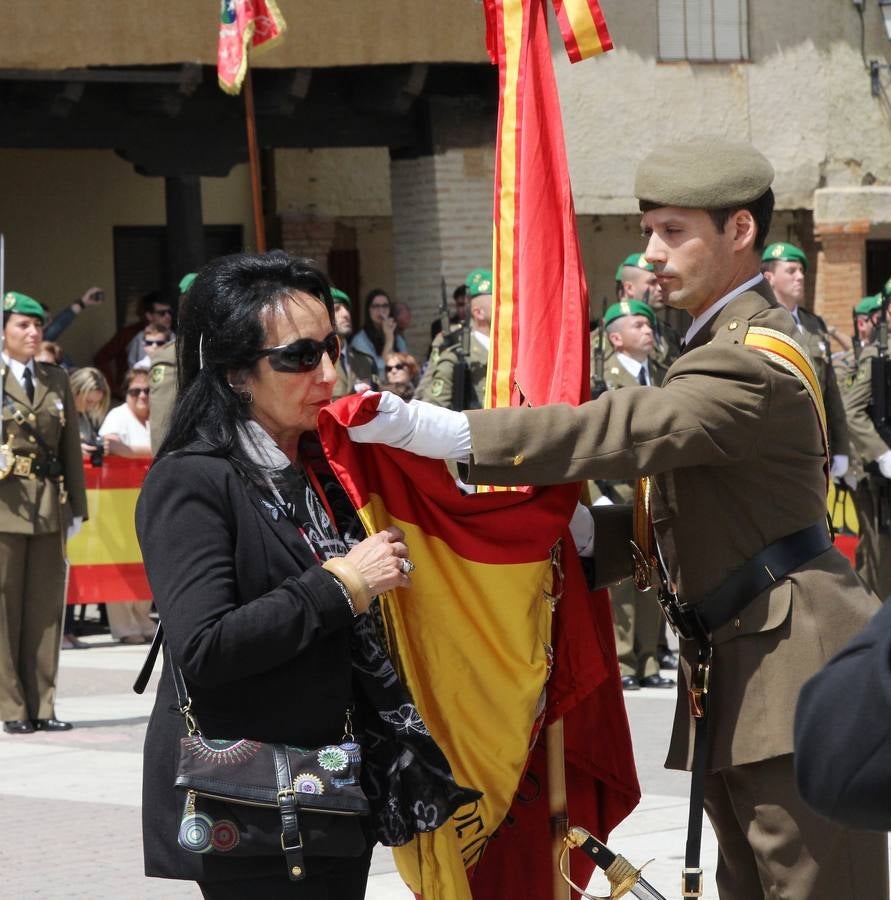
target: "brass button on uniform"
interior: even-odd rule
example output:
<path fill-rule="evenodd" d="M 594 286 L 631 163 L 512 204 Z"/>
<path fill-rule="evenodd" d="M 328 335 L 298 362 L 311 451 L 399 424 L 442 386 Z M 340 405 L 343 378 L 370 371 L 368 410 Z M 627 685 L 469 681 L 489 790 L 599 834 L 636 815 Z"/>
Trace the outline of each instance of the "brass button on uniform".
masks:
<path fill-rule="evenodd" d="M 29 442 L 34 443 L 36 443 L 36 437 L 32 435 L 29 435 Z"/>
<path fill-rule="evenodd" d="M 513 459 L 513 466 L 517 466 L 521 465 L 525 461 L 525 457 L 522 453 L 518 453 Z"/>
<path fill-rule="evenodd" d="M 728 325 L 728 330 L 732 331 L 737 329 L 739 323 L 736 321 L 731 321 Z"/>
<path fill-rule="evenodd" d="M 36 421 L 36 417 L 34 413 L 30 413 L 28 416 L 28 421 L 32 423 Z"/>

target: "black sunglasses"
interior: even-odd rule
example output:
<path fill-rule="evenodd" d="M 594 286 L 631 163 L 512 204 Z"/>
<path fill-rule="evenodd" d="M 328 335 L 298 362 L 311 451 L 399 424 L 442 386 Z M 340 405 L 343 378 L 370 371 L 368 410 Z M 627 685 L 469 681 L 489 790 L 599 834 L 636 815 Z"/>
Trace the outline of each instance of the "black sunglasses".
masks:
<path fill-rule="evenodd" d="M 167 343 L 166 339 L 157 339 L 159 340 L 151 339 L 143 339 L 143 343 L 147 346 L 162 346 Z"/>
<path fill-rule="evenodd" d="M 147 388 L 131 388 L 127 390 L 128 396 L 135 398 L 141 395 L 150 396 L 150 389 L 146 387 Z"/>
<path fill-rule="evenodd" d="M 262 350 L 257 354 L 257 358 L 265 356 L 269 358 L 270 365 L 273 370 L 281 372 L 304 373 L 314 370 L 320 363 L 323 355 L 327 354 L 332 363 L 336 363 L 340 353 L 340 341 L 336 333 L 331 332 L 322 342 L 307 338 L 300 339 L 292 343 Z"/>
<path fill-rule="evenodd" d="M 385 371 L 393 371 L 395 370 L 400 371 L 406 368 L 406 363 L 401 362 L 399 363 L 385 366 Z"/>

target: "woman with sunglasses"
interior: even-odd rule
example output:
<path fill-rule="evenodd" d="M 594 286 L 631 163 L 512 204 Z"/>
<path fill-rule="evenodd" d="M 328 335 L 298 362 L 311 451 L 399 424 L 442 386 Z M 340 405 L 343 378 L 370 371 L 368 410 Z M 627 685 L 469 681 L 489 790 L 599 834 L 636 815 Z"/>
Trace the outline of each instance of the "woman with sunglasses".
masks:
<path fill-rule="evenodd" d="M 397 323 L 392 314 L 392 305 L 389 296 L 381 289 L 375 288 L 367 294 L 364 307 L 364 323 L 362 328 L 352 339 L 350 346 L 374 359 L 381 382 L 386 381 L 385 358 L 393 352 L 406 352 L 405 338 L 396 333 Z"/>
<path fill-rule="evenodd" d="M 363 678 L 379 675 L 364 667 L 362 653 L 377 640 L 369 609 L 375 594 L 409 585 L 410 564 L 402 532 L 394 527 L 367 537 L 320 451 L 316 429 L 320 412 L 330 402 L 339 352 L 330 287 L 324 275 L 306 263 L 276 251 L 262 255 L 237 254 L 214 260 L 199 273 L 182 304 L 177 342 L 179 384 L 169 429 L 145 482 L 137 508 L 137 529 L 166 644 L 164 668 L 145 742 L 143 830 L 147 875 L 196 880 L 206 898 L 275 897 L 356 900 L 364 896 L 373 839 L 370 824 L 362 824 L 365 848 L 358 857 L 308 856 L 299 880 L 292 882 L 282 854 L 261 856 L 230 854 L 212 844 L 186 850 L 178 839 L 185 797 L 173 788 L 179 744 L 187 732 L 176 701 L 171 662 L 181 669 L 204 739 L 245 739 L 307 747 L 340 742 L 350 708 L 357 742 L 375 711 L 362 691 Z M 402 690 L 395 709 L 410 701 L 383 653 L 386 690 Z M 364 776 L 373 762 L 363 743 L 363 786 L 375 805 Z M 244 851 L 247 841 L 238 823 L 228 823 Z M 381 837 L 379 821 L 373 817 L 374 836 Z M 418 823 L 405 823 L 412 834 Z"/>
<path fill-rule="evenodd" d="M 125 403 L 110 409 L 98 431 L 106 454 L 130 458 L 151 457 L 149 426 L 149 380 L 147 371 L 140 369 L 129 369 L 125 375 L 123 385 Z M 105 605 L 112 637 L 123 644 L 140 644 L 150 642 L 153 638 L 156 626 L 150 616 L 152 600 L 110 602 Z"/>
<path fill-rule="evenodd" d="M 407 401 L 412 399 L 419 379 L 420 369 L 414 357 L 407 353 L 394 352 L 385 357 L 385 367 L 386 383 L 382 386 L 383 390 L 391 391 Z"/>

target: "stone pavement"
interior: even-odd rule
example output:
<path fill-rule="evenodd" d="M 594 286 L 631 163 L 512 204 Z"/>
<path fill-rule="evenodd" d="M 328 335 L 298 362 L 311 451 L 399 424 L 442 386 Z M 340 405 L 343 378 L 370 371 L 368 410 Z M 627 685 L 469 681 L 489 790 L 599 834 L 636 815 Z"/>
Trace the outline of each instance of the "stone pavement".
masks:
<path fill-rule="evenodd" d="M 195 885 L 145 878 L 142 874 L 140 821 L 142 740 L 152 704 L 157 673 L 144 696 L 132 694 L 131 685 L 148 648 L 118 645 L 105 636 L 93 636 L 90 650 L 62 652 L 58 714 L 78 726 L 71 732 L 14 737 L 0 734 L 0 897 L 78 898 L 144 900 L 200 897 Z M 610 844 L 636 865 L 656 858 L 645 870 L 646 877 L 669 898 L 677 898 L 686 820 L 686 794 L 689 776 L 661 768 L 673 711 L 673 690 L 646 690 L 626 695 L 643 795 L 641 806 L 611 835 Z M 367 900 L 410 900 L 411 896 L 396 873 L 388 850 L 376 848 Z M 707 868 L 706 898 L 717 898 L 714 886 L 715 842 L 706 820 L 703 853 Z M 604 883 L 595 877 L 591 887 L 595 894 L 605 894 Z"/>

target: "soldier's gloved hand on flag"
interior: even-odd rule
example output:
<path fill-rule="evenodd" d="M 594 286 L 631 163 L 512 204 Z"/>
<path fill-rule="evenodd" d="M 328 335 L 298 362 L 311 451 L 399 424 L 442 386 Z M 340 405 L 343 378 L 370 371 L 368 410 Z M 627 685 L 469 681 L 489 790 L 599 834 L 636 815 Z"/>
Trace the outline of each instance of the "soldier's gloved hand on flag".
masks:
<path fill-rule="evenodd" d="M 66 540 L 71 540 L 78 534 L 82 527 L 83 523 L 83 516 L 75 516 L 68 528 L 66 534 Z"/>
<path fill-rule="evenodd" d="M 569 524 L 570 529 L 579 557 L 589 557 L 593 556 L 595 530 L 594 521 L 590 508 L 578 502 Z"/>
<path fill-rule="evenodd" d="M 378 393 L 377 416 L 367 424 L 348 428 L 350 439 L 358 443 L 379 443 L 406 450 L 417 455 L 438 459 L 468 460 L 471 449 L 471 439 L 468 421 L 463 414 L 414 399 L 408 404 L 391 392 Z M 367 392 L 366 397 L 374 396 L 374 392 Z"/>
<path fill-rule="evenodd" d="M 849 469 L 849 459 L 848 455 L 839 454 L 831 456 L 830 473 L 831 479 L 842 479 Z"/>

